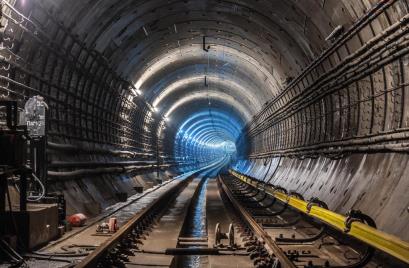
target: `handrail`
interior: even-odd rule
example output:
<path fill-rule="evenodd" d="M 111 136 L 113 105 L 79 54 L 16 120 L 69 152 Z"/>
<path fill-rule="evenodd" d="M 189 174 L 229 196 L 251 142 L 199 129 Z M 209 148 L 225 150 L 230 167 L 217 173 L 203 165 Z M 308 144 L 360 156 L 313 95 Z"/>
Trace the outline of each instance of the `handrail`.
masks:
<path fill-rule="evenodd" d="M 229 170 L 230 174 L 244 182 L 252 186 L 263 190 L 270 194 L 279 200 L 286 203 L 297 210 L 326 224 L 373 247 L 397 258 L 405 263 L 409 264 L 409 243 L 393 235 L 384 232 L 358 221 L 353 221 L 349 227 L 346 224 L 348 217 L 318 206 L 309 206 L 307 202 L 296 197 L 288 195 L 279 191 L 275 191 L 273 186 L 265 184 L 265 183 L 241 174 L 233 170 Z"/>

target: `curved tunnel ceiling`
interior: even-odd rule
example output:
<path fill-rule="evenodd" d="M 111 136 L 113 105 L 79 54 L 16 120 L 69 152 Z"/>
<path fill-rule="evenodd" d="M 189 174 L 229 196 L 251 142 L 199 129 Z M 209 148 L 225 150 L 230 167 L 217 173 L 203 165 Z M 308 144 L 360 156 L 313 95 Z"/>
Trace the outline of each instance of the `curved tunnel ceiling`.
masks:
<path fill-rule="evenodd" d="M 147 141 L 152 135 L 156 120 L 150 117 L 159 117 L 157 134 L 163 139 L 174 138 L 178 132 L 178 128 L 197 114 L 206 109 L 219 109 L 220 113 L 214 113 L 215 120 L 222 119 L 221 115 L 228 115 L 237 119 L 241 129 L 266 105 L 268 101 L 282 92 L 285 85 L 301 72 L 323 49 L 326 45 L 323 40 L 333 29 L 336 23 L 342 23 L 346 26 L 352 22 L 352 17 L 342 1 L 325 5 L 319 1 L 238 1 L 216 0 L 211 1 L 187 0 L 163 1 L 159 0 L 141 1 L 118 1 L 110 0 L 88 1 L 49 1 L 44 1 L 50 12 L 56 12 L 59 18 L 70 31 L 74 32 L 83 44 L 101 53 L 114 71 L 134 85 L 127 98 L 130 103 L 135 102 L 135 96 L 147 103 L 147 111 L 143 118 L 143 125 L 135 123 L 141 115 L 136 114 L 131 104 L 120 104 L 122 110 L 120 118 L 131 126 L 122 128 L 127 135 L 132 135 L 132 126 L 142 130 Z M 236 143 L 239 135 L 231 135 L 228 130 L 219 126 L 217 132 L 214 124 L 208 125 L 204 119 L 202 124 L 195 124 L 198 129 L 204 128 L 215 137 L 209 140 L 216 142 L 218 136 L 229 138 L 229 142 Z M 135 139 L 121 138 L 120 142 L 135 143 Z M 31 2 L 27 1 L 20 6 L 29 10 Z M 342 10 L 343 14 L 331 13 L 334 8 Z"/>
<path fill-rule="evenodd" d="M 80 178 L 86 182 L 91 175 L 138 174 L 179 167 L 187 171 L 202 167 L 213 158 L 243 156 L 232 167 L 241 172 L 287 189 L 298 189 L 306 197 L 320 196 L 339 211 L 345 212 L 353 208 L 368 210 L 381 219 L 381 229 L 388 225 L 393 232 L 407 229 L 407 217 L 396 220 L 390 213 L 407 210 L 400 197 L 405 195 L 406 176 L 409 147 L 408 64 L 409 60 L 408 21 L 409 6 L 406 0 L 122 0 L 69 1 L 65 0 L 5 0 L 3 5 L 0 32 L 3 38 L 0 62 L 0 98 L 16 100 L 22 103 L 34 95 L 42 95 L 49 106 L 49 122 L 47 135 L 49 163 L 42 179 L 63 188 L 65 180 Z M 88 161 L 96 170 L 82 167 Z M 381 204 L 375 208 L 374 199 Z"/>
<path fill-rule="evenodd" d="M 328 31 L 329 27 L 324 29 L 315 25 L 312 14 L 305 14 L 304 5 L 296 1 L 169 1 L 165 3 L 161 1 L 115 1 L 103 0 L 80 5 L 82 12 L 72 13 L 72 28 L 98 51 L 104 54 L 121 74 L 133 81 L 137 92 L 141 94 L 159 115 L 163 117 L 167 125 L 180 126 L 202 110 L 216 107 L 228 114 L 239 117 L 241 129 L 259 111 L 268 100 L 281 92 L 283 81 L 296 75 L 321 50 L 323 31 Z M 197 128 L 207 129 L 215 137 L 214 142 L 221 136 L 235 142 L 239 135 L 232 135 L 224 127 L 209 124 L 204 119 L 202 124 L 196 123 Z M 323 19 L 328 17 L 324 10 L 320 10 Z M 75 5 L 70 7 L 64 6 L 70 10 L 80 7 Z M 214 115 L 217 122 L 219 116 L 220 112 Z M 312 5 L 316 5 L 315 1 L 309 1 Z"/>

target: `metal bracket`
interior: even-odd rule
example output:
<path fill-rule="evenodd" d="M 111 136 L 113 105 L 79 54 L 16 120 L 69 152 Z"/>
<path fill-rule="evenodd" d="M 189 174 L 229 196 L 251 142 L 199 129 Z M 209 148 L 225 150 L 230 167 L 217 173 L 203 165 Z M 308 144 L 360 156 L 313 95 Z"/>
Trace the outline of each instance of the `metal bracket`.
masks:
<path fill-rule="evenodd" d="M 215 229 L 215 242 L 214 247 L 222 247 L 223 245 L 221 240 L 224 239 L 228 239 L 229 243 L 229 248 L 235 248 L 235 247 L 234 227 L 232 223 L 229 225 L 229 229 L 227 233 L 222 233 L 220 228 L 220 224 L 218 223 L 217 222 Z"/>
<path fill-rule="evenodd" d="M 355 210 L 351 209 L 346 215 L 345 226 L 344 232 L 347 233 L 351 230 L 351 226 L 353 222 L 358 222 L 365 223 L 372 227 L 376 228 L 376 224 L 374 220 L 369 216 L 365 214 L 364 214 L 359 210 Z"/>
<path fill-rule="evenodd" d="M 310 213 L 312 206 L 316 205 L 326 209 L 328 209 L 328 207 L 326 203 L 322 201 L 317 197 L 313 197 L 308 201 L 307 206 L 307 213 Z"/>
<path fill-rule="evenodd" d="M 203 50 L 207 52 L 209 52 L 210 46 L 209 44 L 206 48 L 206 36 L 203 36 Z"/>

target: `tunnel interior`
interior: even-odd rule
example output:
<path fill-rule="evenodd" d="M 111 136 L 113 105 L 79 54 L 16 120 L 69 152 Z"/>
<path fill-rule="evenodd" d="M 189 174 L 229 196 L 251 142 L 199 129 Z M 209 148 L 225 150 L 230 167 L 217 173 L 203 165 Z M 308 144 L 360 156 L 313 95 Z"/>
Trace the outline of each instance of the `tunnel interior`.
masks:
<path fill-rule="evenodd" d="M 409 240 L 409 205 L 407 201 L 409 185 L 409 94 L 408 19 L 409 3 L 405 0 L 302 0 L 273 1 L 221 0 L 153 0 L 147 1 L 121 0 L 76 1 L 58 0 L 3 0 L 1 17 L 0 100 L 18 101 L 19 111 L 24 111 L 24 104 L 34 96 L 42 96 L 47 107 L 45 137 L 30 143 L 39 148 L 35 159 L 31 159 L 34 174 L 43 182 L 49 193 L 62 193 L 67 201 L 67 213 L 85 212 L 95 216 L 104 209 L 119 201 L 119 193 L 134 194 L 137 187 L 148 188 L 172 177 L 204 167 L 215 162 L 224 162 L 219 173 L 226 173 L 229 169 L 273 185 L 298 192 L 306 198 L 317 197 L 325 201 L 332 210 L 344 214 L 353 209 L 362 210 L 376 220 L 379 229 Z M 0 119 L 6 116 L 3 108 Z"/>
<path fill-rule="evenodd" d="M 208 109 L 196 112 L 189 116 L 181 125 L 177 127 L 178 130 L 174 139 L 174 158 L 184 161 L 188 159 L 199 162 L 210 162 L 220 158 L 228 158 L 230 163 L 235 161 L 237 158 L 236 139 L 237 141 L 244 123 L 236 119 L 234 114 L 228 114 L 222 110 L 209 107 Z M 191 165 L 184 168 L 192 169 Z"/>

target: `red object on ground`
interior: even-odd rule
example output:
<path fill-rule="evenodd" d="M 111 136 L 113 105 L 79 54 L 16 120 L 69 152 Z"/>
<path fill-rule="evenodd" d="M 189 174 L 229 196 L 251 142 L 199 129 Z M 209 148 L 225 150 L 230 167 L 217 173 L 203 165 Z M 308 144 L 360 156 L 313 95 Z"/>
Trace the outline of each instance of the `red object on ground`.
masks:
<path fill-rule="evenodd" d="M 112 233 L 117 231 L 118 230 L 117 219 L 115 217 L 111 217 L 108 222 L 109 232 L 113 232 Z"/>
<path fill-rule="evenodd" d="M 70 226 L 78 227 L 83 226 L 85 223 L 87 219 L 87 218 L 84 214 L 80 213 L 76 213 L 78 214 L 74 214 L 68 217 L 68 222 L 72 225 Z"/>

